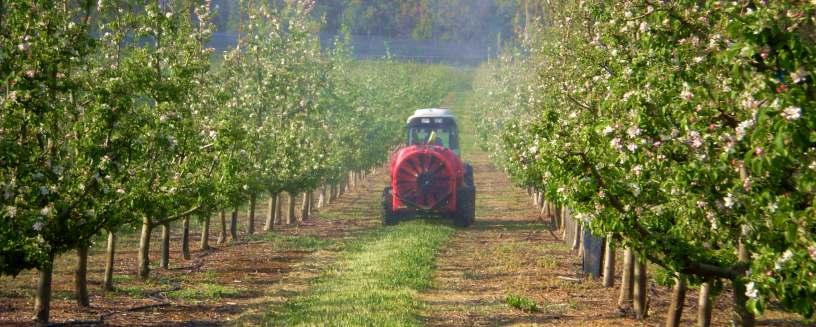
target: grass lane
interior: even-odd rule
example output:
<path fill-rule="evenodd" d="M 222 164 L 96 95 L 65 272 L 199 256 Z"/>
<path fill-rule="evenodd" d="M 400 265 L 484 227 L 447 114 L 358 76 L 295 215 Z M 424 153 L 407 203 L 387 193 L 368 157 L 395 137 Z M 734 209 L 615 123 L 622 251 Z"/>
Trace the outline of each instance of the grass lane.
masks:
<path fill-rule="evenodd" d="M 345 242 L 343 253 L 338 261 L 322 273 L 309 292 L 287 303 L 280 312 L 267 312 L 264 325 L 308 326 L 315 325 L 340 326 L 401 326 L 422 325 L 418 313 L 423 303 L 415 298 L 418 292 L 430 286 L 435 257 L 439 248 L 448 240 L 455 230 L 446 224 L 416 220 L 389 227 L 375 230 Z"/>

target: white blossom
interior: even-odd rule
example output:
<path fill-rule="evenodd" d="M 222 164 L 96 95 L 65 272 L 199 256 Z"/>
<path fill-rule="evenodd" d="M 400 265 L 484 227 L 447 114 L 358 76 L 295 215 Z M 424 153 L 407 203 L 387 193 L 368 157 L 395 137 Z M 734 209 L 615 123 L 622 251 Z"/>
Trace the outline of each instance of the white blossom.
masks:
<path fill-rule="evenodd" d="M 768 205 L 768 210 L 772 213 L 774 213 L 778 208 L 778 204 L 775 202 L 772 203 Z"/>
<path fill-rule="evenodd" d="M 638 196 L 641 194 L 641 188 L 639 185 L 635 184 L 631 184 L 630 186 L 632 189 L 633 195 L 637 197 Z"/>
<path fill-rule="evenodd" d="M 782 117 L 790 121 L 799 119 L 801 116 L 801 107 L 791 106 L 787 108 L 781 113 Z"/>
<path fill-rule="evenodd" d="M 607 136 L 613 133 L 614 132 L 614 128 L 610 126 L 608 126 L 604 128 L 602 132 L 604 136 Z"/>
<path fill-rule="evenodd" d="M 534 145 L 532 146 L 528 149 L 529 153 L 534 155 L 535 154 L 538 152 L 538 147 Z"/>
<path fill-rule="evenodd" d="M 690 101 L 693 99 L 694 95 L 690 90 L 690 87 L 688 83 L 684 83 L 683 89 L 680 94 L 680 98 L 686 101 Z"/>
<path fill-rule="evenodd" d="M 38 232 L 41 231 L 44 226 L 44 224 L 43 222 L 38 220 L 38 221 L 33 224 L 32 228 L 36 231 Z"/>
<path fill-rule="evenodd" d="M 638 165 L 640 164 L 636 165 L 632 168 L 633 173 L 637 176 L 640 176 L 642 172 L 642 165 Z"/>
<path fill-rule="evenodd" d="M 783 254 L 775 263 L 774 268 L 776 271 L 781 270 L 783 265 L 789 261 L 793 256 L 794 253 L 789 249 L 783 253 Z"/>
<path fill-rule="evenodd" d="M 615 149 L 619 151 L 622 150 L 623 146 L 622 146 L 620 138 L 614 138 L 610 141 L 610 145 Z"/>
<path fill-rule="evenodd" d="M 753 126 L 755 122 L 753 119 L 749 119 L 740 123 L 736 129 L 736 134 L 737 140 L 742 140 L 746 134 L 748 129 L 752 127 L 754 127 Z"/>
<path fill-rule="evenodd" d="M 728 193 L 726 197 L 723 198 L 724 206 L 727 208 L 731 208 L 733 207 L 735 203 L 735 199 L 731 193 Z"/>
<path fill-rule="evenodd" d="M 627 143 L 627 148 L 629 151 L 634 153 L 637 149 L 638 147 L 637 145 L 633 143 L 629 143 L 628 145 Z"/>
<path fill-rule="evenodd" d="M 713 230 L 717 231 L 719 226 L 718 224 L 718 220 L 717 222 L 716 215 L 711 211 L 706 211 L 706 217 L 709 222 L 710 223 Z"/>
<path fill-rule="evenodd" d="M 754 282 L 750 282 L 746 284 L 746 288 L 745 295 L 750 298 L 752 299 L 756 299 L 758 295 L 758 290 L 757 290 Z"/>
<path fill-rule="evenodd" d="M 641 135 L 642 130 L 639 128 L 635 126 L 633 126 L 627 129 L 627 135 L 632 138 L 634 138 L 640 135 Z"/>
<path fill-rule="evenodd" d="M 761 105 L 762 101 L 757 100 L 751 97 L 742 101 L 742 106 L 746 109 L 752 110 L 756 109 Z"/>
<path fill-rule="evenodd" d="M 794 83 L 801 83 L 805 81 L 809 74 L 809 73 L 801 68 L 798 69 L 798 70 L 792 73 L 791 72 L 791 77 Z"/>
<path fill-rule="evenodd" d="M 639 27 L 639 31 L 642 33 L 645 33 L 649 31 L 649 27 L 648 23 L 644 21 L 643 23 L 642 21 Z"/>

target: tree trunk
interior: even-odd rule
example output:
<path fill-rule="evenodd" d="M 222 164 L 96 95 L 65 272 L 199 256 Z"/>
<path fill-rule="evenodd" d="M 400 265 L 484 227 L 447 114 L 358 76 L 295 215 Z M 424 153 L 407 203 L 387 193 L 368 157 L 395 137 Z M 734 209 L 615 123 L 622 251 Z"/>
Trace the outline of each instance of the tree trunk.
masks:
<path fill-rule="evenodd" d="M 106 254 L 106 262 L 104 282 L 104 287 L 103 285 L 105 291 L 114 291 L 113 281 L 114 259 L 115 254 L 116 236 L 114 233 L 109 231 L 108 234 Z"/>
<path fill-rule="evenodd" d="M 751 312 L 746 307 L 748 299 L 746 292 L 747 288 L 744 279 L 740 275 L 731 281 L 734 289 L 734 308 L 733 312 L 732 325 L 736 326 L 749 327 L 755 326 L 755 318 Z M 742 227 L 741 235 L 738 241 L 738 259 L 740 263 L 747 267 L 750 263 L 750 255 L 743 241 L 744 235 L 748 233 L 744 225 Z M 741 175 L 745 175 L 744 168 L 741 168 Z"/>
<path fill-rule="evenodd" d="M 184 216 L 182 224 L 182 247 L 181 247 L 183 259 L 188 260 L 191 258 L 189 246 L 189 229 L 190 217 L 188 216 Z"/>
<path fill-rule="evenodd" d="M 734 305 L 732 325 L 746 327 L 754 327 L 756 322 L 754 316 L 746 307 L 748 299 L 746 292 L 746 286 L 745 281 L 742 277 L 745 275 L 738 276 L 731 281 L 734 289 Z M 750 254 L 743 240 L 747 237 L 748 231 L 747 226 L 743 225 L 741 228 L 741 234 L 738 240 L 738 259 L 740 264 L 745 267 L 750 267 Z M 743 163 L 739 168 L 740 177 L 743 182 L 750 177 Z"/>
<path fill-rule="evenodd" d="M 680 326 L 680 322 L 685 301 L 687 286 L 686 276 L 680 275 L 675 278 L 675 284 L 672 295 L 671 302 L 666 319 L 666 327 L 676 327 Z"/>
<path fill-rule="evenodd" d="M 746 309 L 748 298 L 746 295 L 746 285 L 744 281 L 741 277 L 736 277 L 732 282 L 734 293 L 734 306 L 732 322 L 732 326 L 751 327 L 755 326 L 755 318 L 751 312 Z"/>
<path fill-rule="evenodd" d="M 233 243 L 234 242 L 238 241 L 238 235 L 237 230 L 238 226 L 238 207 L 236 206 L 233 210 L 231 215 L 230 224 L 230 239 Z"/>
<path fill-rule="evenodd" d="M 712 308 L 713 308 L 711 296 L 711 282 L 706 282 L 701 284 L 700 288 L 698 304 L 698 312 L 697 321 L 699 327 L 710 327 L 711 323 Z"/>
<path fill-rule="evenodd" d="M 562 237 L 564 240 L 566 244 L 571 244 L 571 240 L 568 240 L 568 235 L 570 232 L 570 227 L 571 227 L 570 223 L 571 219 L 570 219 L 568 210 L 565 206 L 560 209 L 562 210 L 561 217 L 561 225 L 563 226 Z"/>
<path fill-rule="evenodd" d="M 203 217 L 201 234 L 200 245 L 200 250 L 206 250 L 210 249 L 209 244 L 210 218 L 209 214 L 204 217 Z"/>
<path fill-rule="evenodd" d="M 585 253 L 583 236 L 584 232 L 584 227 L 579 223 L 578 235 L 576 238 L 578 241 L 578 256 L 580 257 L 584 257 L 584 251 Z"/>
<path fill-rule="evenodd" d="M 309 198 L 308 194 L 309 192 L 308 191 L 303 193 L 301 208 L 301 213 L 300 218 L 301 216 L 301 221 L 305 220 L 309 218 Z"/>
<path fill-rule="evenodd" d="M 296 199 L 297 195 L 291 192 L 288 195 L 289 202 L 287 219 L 286 220 L 286 224 L 289 225 L 293 224 L 296 220 L 295 214 L 296 208 Z"/>
<path fill-rule="evenodd" d="M 139 265 L 139 276 L 142 280 L 146 280 L 149 278 L 150 268 L 149 266 L 150 262 L 149 256 L 150 242 L 150 235 L 152 231 L 152 227 L 148 218 L 144 218 L 142 228 L 140 240 L 140 244 L 138 257 Z"/>
<path fill-rule="evenodd" d="M 574 228 L 574 236 L 572 245 L 572 249 L 574 250 L 578 250 L 580 246 L 581 240 L 581 229 L 580 222 L 574 219 L 573 218 Z"/>
<path fill-rule="evenodd" d="M 634 297 L 633 305 L 636 317 L 636 319 L 641 320 L 645 319 L 648 315 L 648 302 L 647 298 L 648 284 L 646 262 L 641 258 L 637 257 L 635 258 L 634 277 Z"/>
<path fill-rule="evenodd" d="M 255 233 L 255 227 L 254 222 L 255 212 L 256 206 L 257 194 L 254 193 L 250 195 L 250 201 L 249 206 L 248 217 L 247 234 L 251 235 Z"/>
<path fill-rule="evenodd" d="M 356 188 L 356 175 L 354 171 L 349 171 L 348 175 L 349 185 L 349 190 L 354 190 L 352 189 Z"/>
<path fill-rule="evenodd" d="M 279 193 L 277 196 L 274 221 L 274 224 L 281 224 L 283 220 L 283 215 L 284 197 L 283 193 Z"/>
<path fill-rule="evenodd" d="M 275 222 L 276 209 L 277 209 L 278 194 L 271 194 L 268 203 L 268 207 L 266 219 L 264 227 L 264 231 L 268 231 L 273 229 L 273 226 Z"/>
<path fill-rule="evenodd" d="M 77 247 L 77 263 L 74 272 L 74 289 L 75 291 L 77 304 L 81 307 L 88 307 L 90 306 L 87 282 L 88 249 L 87 244 L 82 244 Z"/>
<path fill-rule="evenodd" d="M 329 203 L 331 203 L 335 200 L 337 199 L 337 193 L 338 193 L 337 189 L 337 185 L 336 183 L 332 183 L 330 187 L 330 190 Z"/>
<path fill-rule="evenodd" d="M 170 249 L 170 228 L 169 223 L 162 224 L 162 247 L 160 264 L 161 268 L 165 269 L 169 269 Z"/>
<path fill-rule="evenodd" d="M 320 209 L 324 207 L 323 206 L 327 204 L 326 201 L 326 186 L 322 185 L 319 190 L 321 190 L 319 192 L 317 204 L 316 208 Z"/>
<path fill-rule="evenodd" d="M 609 234 L 606 239 L 604 253 L 604 260 L 603 285 L 606 287 L 614 287 L 615 271 L 615 249 L 613 243 L 613 235 Z"/>
<path fill-rule="evenodd" d="M 545 201 L 545 205 L 547 209 L 547 215 L 550 217 L 551 225 L 552 230 L 556 230 L 558 229 L 558 225 L 557 218 L 555 213 L 555 209 L 556 207 L 554 202 L 550 201 Z"/>
<path fill-rule="evenodd" d="M 621 307 L 630 307 L 633 301 L 634 259 L 633 251 L 628 247 L 624 249 L 622 280 L 620 288 L 620 294 L 618 304 Z"/>
<path fill-rule="evenodd" d="M 562 227 L 562 214 L 561 205 L 559 204 L 555 204 L 555 212 L 554 210 L 555 218 L 555 229 L 559 231 Z"/>
<path fill-rule="evenodd" d="M 39 271 L 39 277 L 37 291 L 35 301 L 33 322 L 38 326 L 44 326 L 48 323 L 50 315 L 51 286 L 52 282 L 53 265 L 54 255 L 50 254 L 46 267 L 40 268 Z"/>
<path fill-rule="evenodd" d="M 227 236 L 226 223 L 226 214 L 225 210 L 221 210 L 220 213 L 220 233 L 218 238 L 217 241 L 218 244 L 223 244 L 226 240 Z"/>
<path fill-rule="evenodd" d="M 314 193 L 315 195 L 315 190 L 311 190 L 308 194 L 309 194 L 309 199 L 308 204 L 309 206 L 307 212 L 308 210 L 309 217 L 312 217 L 315 210 L 316 203 Z"/>

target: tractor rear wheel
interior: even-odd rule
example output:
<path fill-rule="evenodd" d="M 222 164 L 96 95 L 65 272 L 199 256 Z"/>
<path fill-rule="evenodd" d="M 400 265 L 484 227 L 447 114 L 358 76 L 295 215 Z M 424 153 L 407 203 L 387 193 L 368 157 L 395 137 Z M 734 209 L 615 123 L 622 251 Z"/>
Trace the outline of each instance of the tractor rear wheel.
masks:
<path fill-rule="evenodd" d="M 383 225 L 393 225 L 397 224 L 398 220 L 397 215 L 393 211 L 393 196 L 391 193 L 391 187 L 386 187 L 383 192 L 382 205 L 382 217 Z"/>
<path fill-rule="evenodd" d="M 461 227 L 469 227 L 475 220 L 475 199 L 476 191 L 474 186 L 465 185 L 458 190 L 457 195 L 457 208 L 453 218 L 454 218 L 454 225 Z"/>
<path fill-rule="evenodd" d="M 468 163 L 466 163 L 464 169 L 464 182 L 466 186 L 470 186 L 475 188 L 474 180 L 473 167 Z"/>

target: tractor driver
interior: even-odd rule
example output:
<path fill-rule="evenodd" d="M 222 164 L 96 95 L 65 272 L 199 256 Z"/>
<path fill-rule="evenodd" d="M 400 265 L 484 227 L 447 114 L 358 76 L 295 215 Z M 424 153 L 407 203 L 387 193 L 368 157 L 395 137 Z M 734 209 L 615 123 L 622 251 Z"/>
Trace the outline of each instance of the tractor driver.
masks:
<path fill-rule="evenodd" d="M 432 131 L 430 134 L 427 144 L 431 145 L 444 146 L 442 141 L 440 137 L 439 138 L 436 132 L 437 131 Z"/>

